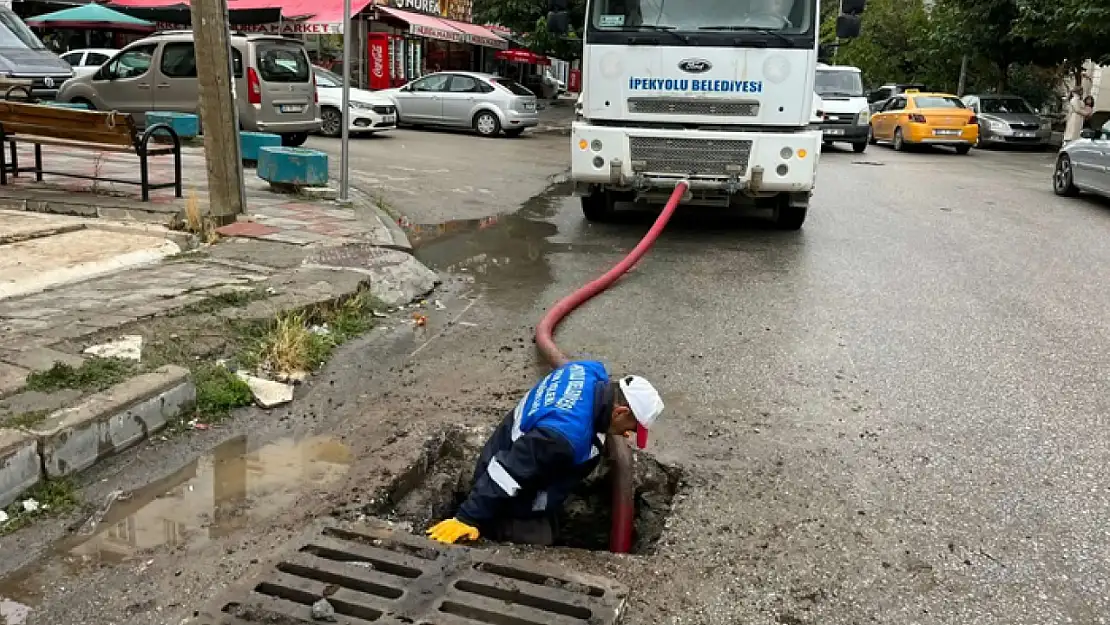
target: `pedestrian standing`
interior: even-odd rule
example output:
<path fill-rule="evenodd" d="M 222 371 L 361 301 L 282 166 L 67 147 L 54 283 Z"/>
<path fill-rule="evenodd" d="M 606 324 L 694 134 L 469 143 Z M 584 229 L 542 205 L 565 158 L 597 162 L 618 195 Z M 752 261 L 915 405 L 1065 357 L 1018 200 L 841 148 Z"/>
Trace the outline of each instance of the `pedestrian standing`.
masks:
<path fill-rule="evenodd" d="M 1091 114 L 1091 108 L 1086 107 L 1081 90 L 1076 89 L 1073 93 L 1066 107 L 1067 115 L 1067 121 L 1063 138 L 1065 142 L 1072 141 L 1078 139 L 1081 131 Z"/>
<path fill-rule="evenodd" d="M 1087 129 L 1093 129 L 1092 123 L 1092 119 L 1094 112 L 1094 108 L 1095 104 L 1093 96 L 1087 95 L 1083 101 L 1083 105 L 1080 110 L 1080 113 L 1084 120 L 1083 123 L 1083 127 Z"/>

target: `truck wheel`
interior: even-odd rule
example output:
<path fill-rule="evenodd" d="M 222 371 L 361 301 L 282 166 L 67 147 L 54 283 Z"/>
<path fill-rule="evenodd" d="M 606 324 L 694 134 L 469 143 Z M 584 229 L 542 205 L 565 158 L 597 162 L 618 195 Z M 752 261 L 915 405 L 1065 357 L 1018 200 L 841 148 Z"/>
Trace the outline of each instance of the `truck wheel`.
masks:
<path fill-rule="evenodd" d="M 959 145 L 955 147 L 955 152 L 960 155 L 965 155 L 969 153 L 971 149 L 971 145 Z"/>
<path fill-rule="evenodd" d="M 865 141 L 863 142 L 853 143 L 852 146 L 854 153 L 863 153 L 866 149 L 869 143 Z"/>
<path fill-rule="evenodd" d="M 615 201 L 613 196 L 610 192 L 598 189 L 593 189 L 590 194 L 581 197 L 581 203 L 584 216 L 588 221 L 602 223 L 612 221 L 615 214 Z"/>
<path fill-rule="evenodd" d="M 804 223 L 807 216 L 808 208 L 808 203 L 798 204 L 791 203 L 789 194 L 782 194 L 779 198 L 775 209 L 774 210 L 773 217 L 776 228 L 782 230 L 799 230 Z"/>

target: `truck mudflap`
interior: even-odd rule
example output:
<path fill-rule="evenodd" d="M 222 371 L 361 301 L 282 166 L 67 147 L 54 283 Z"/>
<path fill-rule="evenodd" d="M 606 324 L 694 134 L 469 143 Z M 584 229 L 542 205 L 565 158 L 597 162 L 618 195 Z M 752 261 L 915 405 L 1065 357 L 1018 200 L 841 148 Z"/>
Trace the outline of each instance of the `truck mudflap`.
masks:
<path fill-rule="evenodd" d="M 822 138 L 819 130 L 803 130 L 789 133 L 670 130 L 594 126 L 579 120 L 572 125 L 572 181 L 588 185 L 600 185 L 613 190 L 641 193 L 673 189 L 679 181 L 687 180 L 691 193 L 715 192 L 724 194 L 771 195 L 809 192 L 813 187 Z"/>

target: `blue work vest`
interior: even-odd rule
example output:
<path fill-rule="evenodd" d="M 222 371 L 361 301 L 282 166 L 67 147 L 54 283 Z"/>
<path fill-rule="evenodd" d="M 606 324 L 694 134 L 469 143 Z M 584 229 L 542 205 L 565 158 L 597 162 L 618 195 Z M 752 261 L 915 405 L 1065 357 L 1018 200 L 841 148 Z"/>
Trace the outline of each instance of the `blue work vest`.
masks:
<path fill-rule="evenodd" d="M 557 432 L 565 437 L 573 447 L 575 464 L 583 464 L 598 455 L 602 443 L 595 429 L 594 421 L 603 393 L 598 393 L 599 385 L 608 385 L 609 377 L 603 363 L 596 361 L 572 361 L 554 370 L 533 387 L 518 404 L 514 411 L 511 437 L 514 442 L 524 434 L 538 427 Z"/>

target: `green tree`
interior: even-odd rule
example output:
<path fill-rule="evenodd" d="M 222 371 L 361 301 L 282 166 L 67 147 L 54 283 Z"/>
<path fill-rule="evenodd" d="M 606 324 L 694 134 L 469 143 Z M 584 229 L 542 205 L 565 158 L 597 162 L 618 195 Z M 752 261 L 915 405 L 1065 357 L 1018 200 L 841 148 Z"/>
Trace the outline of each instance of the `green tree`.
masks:
<path fill-rule="evenodd" d="M 841 43 L 835 57 L 836 63 L 859 67 L 868 83 L 872 85 L 895 81 L 900 82 L 922 79 L 929 63 L 929 19 L 921 0 L 870 0 L 862 17 L 861 36 Z M 822 37 L 824 41 L 835 40 L 835 27 L 836 11 L 823 11 Z"/>
<path fill-rule="evenodd" d="M 1057 56 L 1058 62 L 1073 70 L 1078 70 L 1087 59 L 1102 64 L 1110 63 L 1110 48 L 1106 44 L 1106 34 L 1110 32 L 1110 3 L 1087 0 L 1018 0 L 1018 17 L 1014 25 L 1014 32 L 1033 43 L 1043 56 Z"/>
<path fill-rule="evenodd" d="M 565 37 L 558 37 L 548 32 L 546 25 L 546 18 L 549 8 L 548 0 L 475 0 L 473 7 L 473 18 L 476 23 L 489 23 L 498 24 L 509 29 L 523 38 L 527 47 L 537 53 L 550 54 L 558 58 L 567 59 L 575 58 L 581 56 L 581 41 L 577 33 L 573 32 Z M 585 0 L 571 0 L 568 5 L 571 28 L 577 30 L 582 27 L 585 13 Z"/>

